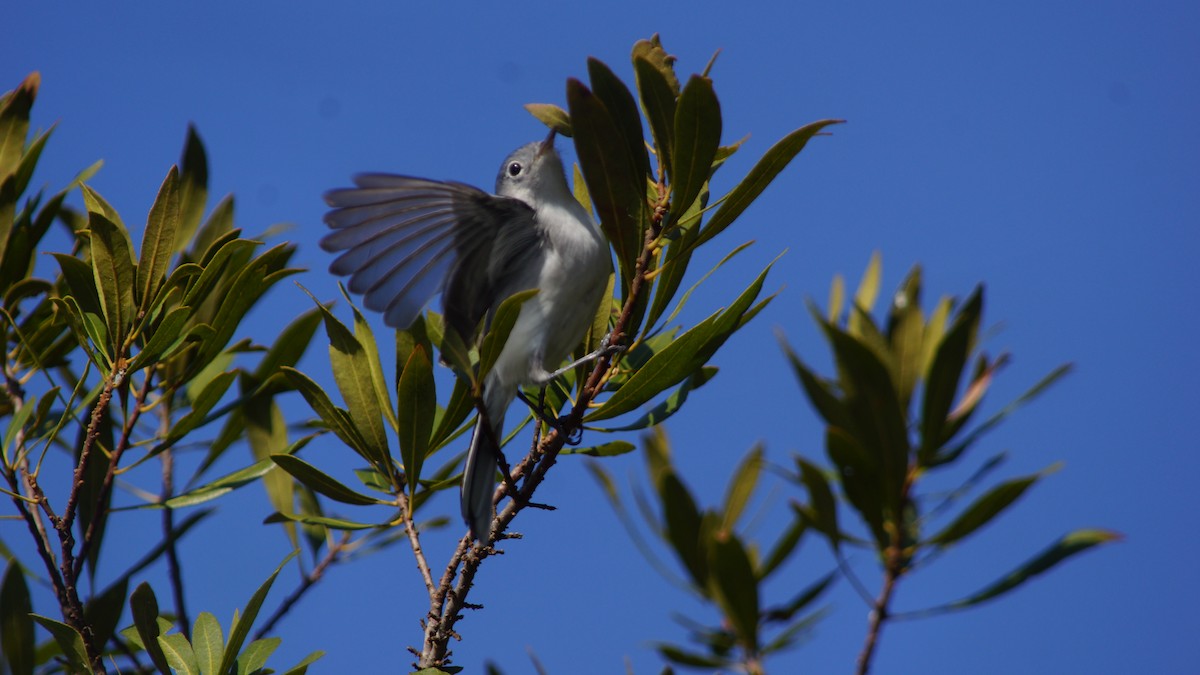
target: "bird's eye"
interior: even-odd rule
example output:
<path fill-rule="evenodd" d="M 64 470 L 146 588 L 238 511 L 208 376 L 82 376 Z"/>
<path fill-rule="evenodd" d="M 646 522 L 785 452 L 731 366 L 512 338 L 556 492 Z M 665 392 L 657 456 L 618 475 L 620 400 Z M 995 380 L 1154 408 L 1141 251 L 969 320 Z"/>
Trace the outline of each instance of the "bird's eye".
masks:
<path fill-rule="evenodd" d="M 523 167 L 519 162 L 512 162 L 507 169 L 508 173 L 511 177 L 515 177 L 519 175 L 522 171 Z"/>

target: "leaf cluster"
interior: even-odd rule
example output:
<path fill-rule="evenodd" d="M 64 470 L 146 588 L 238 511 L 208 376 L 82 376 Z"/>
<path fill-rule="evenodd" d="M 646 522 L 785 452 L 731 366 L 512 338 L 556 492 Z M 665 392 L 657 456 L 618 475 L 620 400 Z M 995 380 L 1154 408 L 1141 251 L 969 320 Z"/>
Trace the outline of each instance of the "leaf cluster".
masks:
<path fill-rule="evenodd" d="M 252 620 L 250 608 L 226 646 L 203 643 L 199 660 L 181 657 L 190 627 L 182 601 L 184 576 L 176 543 L 212 512 L 200 509 L 177 519 L 176 513 L 262 479 L 271 482 L 269 454 L 295 452 L 306 440 L 290 443 L 275 397 L 291 389 L 280 370 L 299 361 L 319 322 L 316 311 L 298 318 L 268 347 L 237 337 L 243 321 L 277 282 L 300 271 L 288 265 L 295 249 L 286 243 L 267 248 L 235 227 L 232 198 L 221 200 L 206 216 L 208 160 L 198 133 L 189 128 L 180 165 L 169 169 L 146 218 L 138 247 L 117 210 L 87 183 L 101 163 L 82 171 L 68 186 L 54 193 L 30 189 L 34 168 L 53 129 L 30 135 L 30 114 L 41 79 L 36 73 L 0 99 L 0 331 L 4 384 L 0 413 L 5 422 L 0 471 L 11 516 L 25 521 L 34 558 L 24 561 L 10 551 L 23 549 L 1 541 L 8 563 L 3 588 L 4 653 L 13 674 L 54 669 L 56 662 L 78 672 L 104 672 L 107 661 L 121 659 L 131 672 L 142 670 L 135 655 L 145 649 L 158 672 L 259 672 L 272 647 L 258 641 L 238 655 Z M 160 541 L 115 578 L 98 578 L 110 521 L 131 510 L 158 511 L 163 528 Z M 144 583 L 129 595 L 130 583 L 151 564 L 166 559 L 176 608 L 165 614 L 181 624 L 183 634 L 162 634 L 162 644 L 144 633 L 158 617 L 153 591 Z M 213 480 L 206 476 L 219 459 L 243 436 L 261 460 Z M 33 613 L 27 581 L 31 577 L 52 588 L 61 620 Z M 36 253 L 65 243 L 66 251 L 52 253 L 56 270 L 43 279 Z M 174 456 L 198 449 L 205 451 L 185 475 Z M 133 615 L 138 632 L 116 630 L 127 609 Z M 203 613 L 195 625 L 207 632 L 216 622 Z M 34 620 L 52 637 L 38 646 Z M 82 212 L 67 202 L 77 189 L 83 200 Z M 201 667 L 214 650 L 222 655 L 220 664 Z M 43 566 L 42 579 L 30 564 Z"/>

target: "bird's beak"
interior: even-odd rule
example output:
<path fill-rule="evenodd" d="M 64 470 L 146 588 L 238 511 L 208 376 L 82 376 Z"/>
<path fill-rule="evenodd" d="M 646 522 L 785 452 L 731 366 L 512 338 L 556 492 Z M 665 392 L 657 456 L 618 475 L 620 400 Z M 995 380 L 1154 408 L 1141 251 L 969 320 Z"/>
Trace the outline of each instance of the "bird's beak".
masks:
<path fill-rule="evenodd" d="M 556 136 L 556 129 L 551 129 L 547 137 L 540 145 L 537 155 L 539 157 L 554 149 L 554 140 Z"/>

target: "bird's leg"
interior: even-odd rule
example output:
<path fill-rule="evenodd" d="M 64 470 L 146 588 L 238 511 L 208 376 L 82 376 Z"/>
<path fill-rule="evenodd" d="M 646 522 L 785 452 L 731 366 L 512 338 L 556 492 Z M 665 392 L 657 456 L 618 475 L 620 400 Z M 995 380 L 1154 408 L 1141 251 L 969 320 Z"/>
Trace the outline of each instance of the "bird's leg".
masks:
<path fill-rule="evenodd" d="M 610 344 L 610 340 L 611 334 L 606 334 L 602 339 L 601 343 L 598 349 L 578 359 L 555 371 L 546 373 L 545 376 L 546 381 L 550 380 L 563 374 L 582 364 L 590 362 L 602 357 L 618 354 L 624 351 L 625 347 L 621 345 L 614 345 Z"/>
<path fill-rule="evenodd" d="M 536 419 L 563 435 L 567 444 L 574 446 L 579 444 L 582 439 L 582 429 L 575 429 L 571 433 L 567 433 L 556 414 L 545 407 L 545 401 L 546 385 L 542 385 L 539 389 L 539 398 L 536 403 L 532 401 L 522 392 L 518 390 L 517 395 L 530 409 Z"/>

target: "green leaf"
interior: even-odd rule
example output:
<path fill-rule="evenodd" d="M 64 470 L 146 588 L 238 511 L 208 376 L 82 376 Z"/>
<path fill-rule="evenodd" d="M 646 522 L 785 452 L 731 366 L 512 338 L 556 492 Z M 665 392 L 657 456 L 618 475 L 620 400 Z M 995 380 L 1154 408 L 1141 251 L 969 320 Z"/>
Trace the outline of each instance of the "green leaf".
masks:
<path fill-rule="evenodd" d="M 880 482 L 874 489 L 882 491 L 884 508 L 894 511 L 899 504 L 900 493 L 908 471 L 909 445 L 904 412 L 901 408 L 890 373 L 873 350 L 857 338 L 826 322 L 817 316 L 833 348 L 840 375 L 841 388 L 845 393 L 844 403 L 851 425 L 847 430 L 856 438 L 859 446 L 871 456 L 878 469 Z"/>
<path fill-rule="evenodd" d="M 1102 530 L 1086 529 L 1076 531 L 1066 535 L 1000 579 L 970 596 L 929 611 L 938 612 L 962 609 L 980 604 L 993 599 L 1011 591 L 1033 578 L 1071 557 L 1098 545 L 1120 540 L 1124 538 L 1119 533 Z"/>
<path fill-rule="evenodd" d="M 763 463 L 763 445 L 757 444 L 747 455 L 733 472 L 728 485 L 724 502 L 723 517 L 721 525 L 722 530 L 732 531 L 740 518 L 756 487 Z"/>
<path fill-rule="evenodd" d="M 307 666 L 310 665 L 319 659 L 326 653 L 322 651 L 314 651 L 307 656 L 295 666 L 285 671 L 284 675 L 304 675 L 307 670 Z"/>
<path fill-rule="evenodd" d="M 519 317 L 522 306 L 525 302 L 539 293 L 538 289 L 532 288 L 512 294 L 501 303 L 494 314 L 492 321 L 479 347 L 479 379 L 484 378 L 489 373 L 502 352 L 509 336 Z"/>
<path fill-rule="evenodd" d="M 249 675 L 259 672 L 265 665 L 270 656 L 278 647 L 283 640 L 278 637 L 270 637 L 252 641 L 237 659 L 237 675 Z"/>
<path fill-rule="evenodd" d="M 279 571 L 298 553 L 294 551 L 287 556 L 263 584 L 252 595 L 240 617 L 231 628 L 228 642 L 225 648 L 218 673 L 228 673 L 235 665 L 243 643 L 250 632 L 251 627 Z"/>
<path fill-rule="evenodd" d="M 614 122 L 633 162 L 634 178 L 649 177 L 650 173 L 641 120 L 635 98 L 624 83 L 619 79 L 607 65 L 592 56 L 587 59 L 589 79 L 594 95 L 602 102 Z"/>
<path fill-rule="evenodd" d="M 716 375 L 719 369 L 713 366 L 703 366 L 697 371 L 683 380 L 679 386 L 659 404 L 637 420 L 627 425 L 608 429 L 608 431 L 628 431 L 645 429 L 662 423 L 680 410 L 688 398 L 691 391 L 701 387 Z"/>
<path fill-rule="evenodd" d="M 135 357 L 128 362 L 127 369 L 131 371 L 137 370 L 144 366 L 156 361 L 164 360 L 175 354 L 188 338 L 186 327 L 193 314 L 192 308 L 186 307 L 177 307 L 168 313 L 150 335 L 149 339 Z"/>
<path fill-rule="evenodd" d="M 997 516 L 1023 495 L 1025 491 L 1044 476 L 1056 470 L 1059 465 L 1055 465 L 1039 473 L 1007 481 L 991 489 L 969 506 L 951 523 L 927 542 L 932 545 L 947 546 L 968 536 Z"/>
<path fill-rule="evenodd" d="M 672 183 L 671 216 L 668 227 L 675 224 L 699 196 L 708 180 L 720 140 L 722 125 L 720 106 L 710 79 L 693 74 L 680 95 L 674 118 L 674 152 L 671 176 Z"/>
<path fill-rule="evenodd" d="M 84 608 L 84 620 L 91 626 L 97 644 L 107 644 L 116 631 L 125 607 L 128 582 L 127 578 L 120 578 L 105 589 L 88 600 Z M 96 563 L 89 560 L 90 565 L 94 569 Z M 94 542 L 93 549 L 99 547 Z"/>
<path fill-rule="evenodd" d="M 981 286 L 976 288 L 960 310 L 936 350 L 925 385 L 921 424 L 921 443 L 918 453 L 918 460 L 925 466 L 946 440 L 943 431 L 947 423 L 947 417 L 955 399 L 964 368 L 980 324 L 983 305 L 983 291 Z"/>
<path fill-rule="evenodd" d="M 175 251 L 183 251 L 192 240 L 201 221 L 206 203 L 208 174 L 207 159 L 203 143 L 194 126 L 189 124 L 181 159 L 182 170 L 179 185 L 179 219 L 172 244 Z M 231 213 L 233 203 L 227 199 L 214 212 L 214 217 L 223 208 Z M 197 237 L 197 243 L 206 245 L 211 242 L 202 242 Z"/>
<path fill-rule="evenodd" d="M 751 305 L 757 297 L 771 265 L 767 266 L 729 307 L 715 313 L 686 332 L 662 350 L 656 353 L 598 409 L 589 414 L 584 420 L 589 422 L 613 417 L 635 409 L 669 387 L 679 382 L 702 367 L 737 328 L 744 314 L 751 310 Z"/>
<path fill-rule="evenodd" d="M 831 462 L 837 467 L 842 489 L 846 497 L 869 527 L 880 551 L 888 545 L 888 537 L 883 527 L 884 515 L 877 461 L 865 451 L 854 437 L 840 427 L 826 426 L 826 450 Z"/>
<path fill-rule="evenodd" d="M 835 392 L 834 387 L 829 381 L 819 376 L 804 363 L 780 334 L 779 341 L 811 405 L 829 425 L 846 428 L 850 425 L 849 413 Z"/>
<path fill-rule="evenodd" d="M 653 646 L 665 660 L 679 665 L 697 668 L 714 668 L 721 669 L 728 665 L 728 659 L 701 654 L 687 651 L 676 646 L 664 643 L 658 643 Z"/>
<path fill-rule="evenodd" d="M 1005 419 L 1019 408 L 1035 399 L 1052 385 L 1073 370 L 1073 364 L 1063 364 L 1044 377 L 1027 391 L 975 428 L 952 447 L 938 454 L 930 461 L 929 466 L 937 466 L 955 460 L 963 451 L 997 426 Z"/>
<path fill-rule="evenodd" d="M 924 321 L 920 305 L 921 267 L 915 266 L 898 294 L 894 298 L 889 316 L 888 334 L 894 369 L 893 376 L 899 390 L 902 408 L 907 411 L 914 390 L 924 372 Z"/>
<path fill-rule="evenodd" d="M 150 211 L 143 236 L 140 256 L 137 268 L 137 306 L 142 313 L 148 311 L 169 268 L 170 260 L 175 251 L 175 240 L 180 224 L 180 185 L 178 169 L 173 166 L 161 186 L 156 199 Z"/>
<path fill-rule="evenodd" d="M 218 402 L 223 398 L 232 382 L 236 379 L 237 373 L 233 371 L 219 373 L 208 382 L 195 396 L 191 402 L 191 409 L 172 426 L 166 440 L 172 442 L 182 438 L 201 425 Z"/>
<path fill-rule="evenodd" d="M 16 89 L 9 92 L 0 99 L 0 180 L 15 172 L 20 163 L 29 126 L 30 113 L 40 85 L 40 74 L 36 71 L 29 74 Z"/>
<path fill-rule="evenodd" d="M 695 586 L 700 589 L 706 588 L 709 575 L 706 553 L 701 546 L 700 536 L 702 519 L 694 498 L 672 470 L 660 476 L 656 482 L 656 487 L 662 507 L 667 540 L 688 571 Z"/>
<path fill-rule="evenodd" d="M 363 449 L 368 459 L 380 470 L 390 472 L 391 464 L 386 433 L 384 428 L 382 406 L 377 396 L 370 357 L 358 339 L 332 313 L 321 307 L 330 344 L 329 350 L 331 366 L 338 389 L 341 393 L 354 427 L 366 445 Z"/>
<path fill-rule="evenodd" d="M 148 583 L 142 581 L 130 596 L 130 606 L 136 630 L 142 644 L 155 666 L 162 673 L 170 673 L 169 666 L 164 653 L 158 641 L 158 637 L 163 633 L 159 623 L 159 609 L 155 595 Z"/>
<path fill-rule="evenodd" d="M 712 238 L 728 227 L 749 206 L 804 147 L 809 140 L 827 126 L 841 122 L 841 120 L 822 120 L 805 126 L 790 133 L 770 148 L 739 184 L 723 197 L 721 205 L 713 215 L 693 246 L 699 246 Z"/>
<path fill-rule="evenodd" d="M 811 524 L 826 537 L 835 551 L 839 549 L 841 540 L 837 510 L 837 502 L 824 472 L 814 464 L 798 455 L 794 458 L 800 471 L 800 480 L 808 492 L 809 500 L 805 507 L 797 507 L 805 518 L 811 518 Z"/>
<path fill-rule="evenodd" d="M 195 620 L 192 635 L 193 648 L 201 673 L 208 675 L 217 674 L 224 648 L 224 637 L 220 624 L 214 615 L 208 612 L 201 612 Z"/>
<path fill-rule="evenodd" d="M 710 585 L 717 603 L 747 652 L 756 653 L 758 645 L 759 595 L 758 580 L 746 548 L 734 532 L 722 530 L 709 544 L 708 553 Z"/>
<path fill-rule="evenodd" d="M 391 405 L 391 401 L 387 384 L 385 380 L 379 354 L 378 346 L 370 326 L 360 311 L 353 303 L 345 288 L 339 285 L 345 298 L 352 309 L 354 317 L 354 335 L 365 351 L 366 355 L 366 360 L 375 390 L 376 398 L 385 418 L 395 431 L 397 428 L 397 421 Z"/>
<path fill-rule="evenodd" d="M 644 55 L 636 55 L 636 46 L 633 61 L 636 82 L 639 92 L 639 97 L 653 136 L 660 166 L 664 167 L 673 182 L 673 166 L 674 126 L 677 92 L 672 90 L 671 85 L 661 68 Z"/>
<path fill-rule="evenodd" d="M 313 490 L 329 498 L 342 503 L 357 505 L 367 505 L 384 503 L 380 500 L 357 492 L 302 459 L 293 455 L 283 454 L 273 454 L 269 458 L 282 469 Z"/>
<path fill-rule="evenodd" d="M 159 635 L 158 643 L 168 663 L 175 673 L 179 675 L 201 675 L 192 647 L 185 636 L 179 633 L 175 633 L 167 635 Z"/>
<path fill-rule="evenodd" d="M 613 441 L 597 446 L 574 448 L 566 447 L 558 453 L 561 455 L 586 455 L 596 457 L 608 457 L 620 455 L 631 452 L 636 449 L 635 445 L 626 441 Z"/>
<path fill-rule="evenodd" d="M 353 422 L 348 412 L 335 406 L 324 389 L 306 375 L 290 367 L 284 367 L 283 372 L 290 383 L 298 390 L 321 420 L 324 426 L 334 433 L 340 440 L 366 460 L 373 463 L 375 459 L 367 442 Z"/>
<path fill-rule="evenodd" d="M 134 320 L 134 269 L 131 248 L 127 231 L 101 214 L 92 212 L 89 219 L 90 243 L 94 278 L 109 335 L 110 346 L 114 355 L 121 351 L 125 337 Z"/>
<path fill-rule="evenodd" d="M 269 459 L 263 459 L 252 465 L 226 475 L 209 483 L 185 492 L 159 504 L 148 504 L 143 508 L 168 508 L 177 509 L 202 503 L 215 499 L 236 489 L 257 480 L 275 468 L 275 464 Z"/>
<path fill-rule="evenodd" d="M 10 559 L 0 586 L 0 646 L 10 675 L 33 675 L 35 664 L 35 632 L 30 593 L 19 563 L 14 559 Z"/>
<path fill-rule="evenodd" d="M 872 255 L 854 296 L 854 305 L 868 314 L 872 311 L 877 300 L 881 284 L 882 268 L 880 251 L 876 250 Z M 850 332 L 855 335 L 860 334 L 854 326 L 855 320 L 852 312 L 850 320 Z"/>
<path fill-rule="evenodd" d="M 655 68 L 666 82 L 673 98 L 679 96 L 681 87 L 674 70 L 675 56 L 668 54 L 662 46 L 659 34 L 655 34 L 649 39 L 640 39 L 634 45 L 631 56 L 634 60 L 641 59 L 645 60 Z"/>
<path fill-rule="evenodd" d="M 90 674 L 94 672 L 90 664 L 82 636 L 77 630 L 68 625 L 43 616 L 32 614 L 32 618 L 50 633 L 59 646 L 68 663 L 75 672 Z M 161 672 L 168 672 L 164 668 Z"/>
<path fill-rule="evenodd" d="M 331 517 L 308 515 L 301 515 L 279 512 L 275 512 L 262 521 L 266 524 L 286 522 L 294 522 L 331 528 L 336 530 L 353 531 L 383 527 L 388 525 L 360 523 Z"/>
<path fill-rule="evenodd" d="M 645 177 L 635 169 L 634 159 L 629 156 L 628 146 L 605 103 L 577 79 L 569 79 L 567 86 L 568 106 L 575 133 L 574 144 L 587 187 L 603 231 L 615 251 L 621 274 L 623 292 L 628 294 L 637 258 L 642 248 L 642 234 L 646 220 Z"/>
<path fill-rule="evenodd" d="M 757 572 L 760 580 L 766 579 L 774 572 L 792 555 L 802 538 L 807 528 L 806 521 L 803 517 L 794 517 L 788 528 L 776 541 L 759 566 Z"/>
<path fill-rule="evenodd" d="M 523 106 L 530 114 L 548 127 L 564 137 L 572 137 L 573 133 L 570 117 L 567 112 L 557 105 L 541 103 L 530 103 Z"/>

